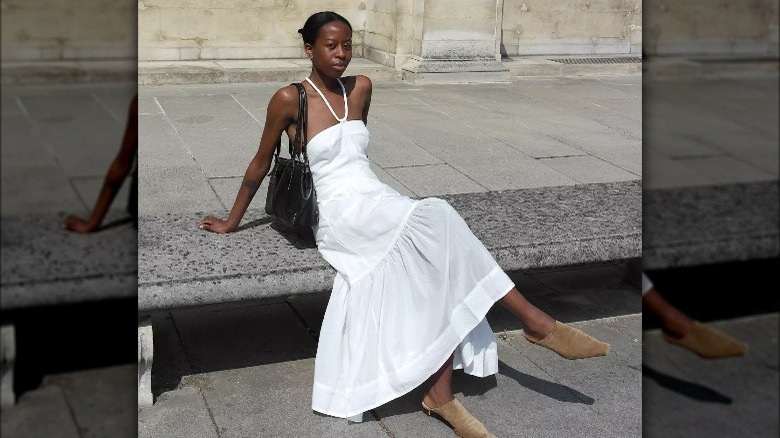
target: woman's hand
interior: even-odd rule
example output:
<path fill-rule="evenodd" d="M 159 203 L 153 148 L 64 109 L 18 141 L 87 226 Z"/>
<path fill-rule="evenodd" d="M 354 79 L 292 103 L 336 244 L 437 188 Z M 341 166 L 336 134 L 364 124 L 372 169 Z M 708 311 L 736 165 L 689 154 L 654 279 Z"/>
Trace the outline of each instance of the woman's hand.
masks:
<path fill-rule="evenodd" d="M 230 227 L 226 221 L 222 219 L 212 216 L 208 216 L 199 223 L 199 228 L 212 232 L 220 234 L 228 233 L 234 231 L 234 228 Z"/>
<path fill-rule="evenodd" d="M 89 233 L 97 230 L 98 226 L 85 219 L 73 215 L 69 215 L 61 224 L 64 229 L 79 233 Z"/>

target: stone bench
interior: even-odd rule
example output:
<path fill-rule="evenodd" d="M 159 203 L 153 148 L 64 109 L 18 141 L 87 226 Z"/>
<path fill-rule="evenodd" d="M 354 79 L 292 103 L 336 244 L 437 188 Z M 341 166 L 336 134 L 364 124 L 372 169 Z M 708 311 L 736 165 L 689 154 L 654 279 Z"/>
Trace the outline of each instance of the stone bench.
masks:
<path fill-rule="evenodd" d="M 293 234 L 280 232 L 265 214 L 250 211 L 239 231 L 224 236 L 198 230 L 197 225 L 203 214 L 139 218 L 139 261 L 138 294 L 139 324 L 139 404 L 151 404 L 152 333 L 150 315 L 184 307 L 286 297 L 293 295 L 331 291 L 334 271 L 320 256 L 313 242 Z M 457 210 L 503 269 L 507 271 L 639 258 L 641 254 L 641 183 L 637 181 L 440 196 Z"/>
<path fill-rule="evenodd" d="M 757 182 L 647 190 L 643 196 L 644 211 L 643 244 L 643 269 L 650 270 L 702 265 L 776 257 L 780 254 L 778 224 L 780 217 L 778 213 L 778 180 Z"/>
<path fill-rule="evenodd" d="M 5 311 L 24 308 L 70 304 L 116 298 L 128 298 L 136 295 L 137 279 L 137 231 L 129 221 L 123 221 L 98 232 L 84 235 L 61 230 L 60 222 L 64 216 L 49 214 L 26 214 L 2 217 L 2 251 L 1 255 L 2 291 L 0 306 Z M 110 224 L 114 221 L 110 216 L 104 223 Z"/>
<path fill-rule="evenodd" d="M 2 251 L 0 255 L 0 307 L 3 311 L 2 344 L 2 398 L 4 407 L 13 404 L 15 399 L 12 383 L 15 358 L 15 336 L 14 322 L 18 312 L 39 308 L 93 302 L 104 300 L 133 298 L 137 292 L 137 231 L 130 222 L 113 213 L 109 214 L 104 223 L 109 226 L 94 234 L 81 235 L 62 230 L 59 223 L 65 216 L 51 213 L 5 215 L 0 220 Z"/>

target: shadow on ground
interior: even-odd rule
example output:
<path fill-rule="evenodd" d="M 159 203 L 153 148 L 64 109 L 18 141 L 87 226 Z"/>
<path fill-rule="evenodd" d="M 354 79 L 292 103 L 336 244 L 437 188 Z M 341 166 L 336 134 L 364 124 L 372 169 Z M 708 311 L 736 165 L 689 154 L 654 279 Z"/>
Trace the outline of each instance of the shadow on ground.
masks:
<path fill-rule="evenodd" d="M 318 336 L 329 297 L 329 293 L 317 293 L 291 298 L 177 310 L 155 316 L 153 320 L 155 344 L 152 389 L 155 397 L 181 386 L 186 376 L 291 361 L 311 359 L 316 356 Z M 632 276 L 638 276 L 624 263 L 603 264 L 509 273 L 516 286 L 531 302 L 560 321 L 568 323 L 637 313 L 641 312 L 640 293 Z M 530 376 L 501 363 L 499 372 L 531 390 L 563 402 L 593 404 L 592 398 L 569 387 Z M 524 329 L 522 322 L 507 309 L 497 303 L 486 317 L 496 333 Z M 483 394 L 491 388 L 491 379 L 476 379 L 461 375 L 457 384 L 467 396 Z M 404 397 L 388 405 L 388 409 L 402 413 L 418 410 L 418 394 Z"/>

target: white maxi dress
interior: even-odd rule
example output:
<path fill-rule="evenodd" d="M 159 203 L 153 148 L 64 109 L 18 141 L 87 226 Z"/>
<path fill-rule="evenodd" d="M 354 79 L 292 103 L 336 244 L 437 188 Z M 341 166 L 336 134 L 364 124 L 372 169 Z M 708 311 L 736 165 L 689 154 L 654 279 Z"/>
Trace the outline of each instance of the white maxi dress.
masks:
<path fill-rule="evenodd" d="M 514 284 L 470 230 L 465 222 L 446 201 L 435 198 L 416 200 L 404 196 L 380 181 L 370 169 L 366 151 L 370 135 L 362 120 L 347 120 L 347 98 L 343 85 L 345 117 L 338 117 L 319 89 L 309 81 L 325 102 L 338 123 L 322 131 L 309 140 L 307 150 L 318 201 L 319 223 L 314 228 L 316 243 L 321 255 L 337 272 L 321 329 L 315 364 L 312 404 L 313 411 L 361 422 L 363 413 L 407 393 L 427 380 L 454 353 L 454 368 L 479 377 L 495 374 L 498 368 L 497 347 L 494 334 L 484 317 L 492 305 L 513 288 Z"/>

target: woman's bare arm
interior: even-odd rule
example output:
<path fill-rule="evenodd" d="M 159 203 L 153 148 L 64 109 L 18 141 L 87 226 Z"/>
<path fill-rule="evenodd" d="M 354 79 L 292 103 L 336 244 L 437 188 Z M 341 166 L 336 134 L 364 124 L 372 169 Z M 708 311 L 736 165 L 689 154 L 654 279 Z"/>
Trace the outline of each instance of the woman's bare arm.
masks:
<path fill-rule="evenodd" d="M 98 230 L 110 206 L 131 169 L 134 155 L 138 146 L 138 97 L 136 93 L 129 107 L 126 125 L 121 147 L 111 164 L 104 179 L 100 193 L 91 213 L 87 220 L 72 215 L 67 217 L 63 222 L 63 227 L 69 230 L 81 233 L 88 233 Z"/>
<path fill-rule="evenodd" d="M 261 183 L 269 171 L 276 146 L 280 140 L 282 132 L 295 120 L 298 112 L 298 91 L 293 85 L 278 90 L 269 102 L 265 124 L 258 151 L 250 162 L 232 208 L 226 220 L 209 215 L 200 222 L 199 227 L 208 231 L 219 233 L 227 233 L 235 230 L 238 226 Z"/>
<path fill-rule="evenodd" d="M 372 89 L 372 82 L 368 77 L 360 75 L 361 76 L 356 76 L 356 85 L 361 88 L 366 97 L 362 112 L 362 119 L 365 125 L 367 125 L 367 119 L 370 105 L 371 101 Z"/>

